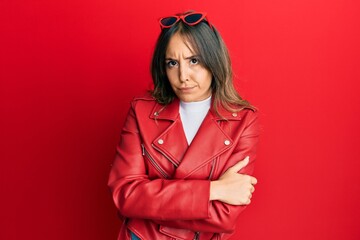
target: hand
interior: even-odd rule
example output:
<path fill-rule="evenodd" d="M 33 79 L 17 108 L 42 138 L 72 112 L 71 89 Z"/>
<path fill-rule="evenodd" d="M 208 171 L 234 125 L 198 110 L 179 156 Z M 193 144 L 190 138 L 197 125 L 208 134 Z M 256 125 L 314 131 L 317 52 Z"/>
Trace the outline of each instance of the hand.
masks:
<path fill-rule="evenodd" d="M 218 180 L 211 182 L 210 187 L 210 200 L 216 200 L 233 205 L 246 205 L 250 204 L 252 195 L 255 189 L 254 186 L 257 182 L 257 179 L 251 176 L 237 173 L 249 163 L 249 157 L 246 157 L 244 160 L 240 161 L 233 166 L 228 169 Z"/>

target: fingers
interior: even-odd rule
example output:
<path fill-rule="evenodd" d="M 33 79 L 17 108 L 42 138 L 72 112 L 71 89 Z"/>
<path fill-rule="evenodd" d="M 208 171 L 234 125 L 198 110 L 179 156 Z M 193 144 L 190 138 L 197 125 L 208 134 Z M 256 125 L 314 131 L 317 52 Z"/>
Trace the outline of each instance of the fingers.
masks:
<path fill-rule="evenodd" d="M 251 202 L 252 194 L 250 193 L 246 201 L 247 202 L 244 202 L 245 205 L 249 205 Z"/>
<path fill-rule="evenodd" d="M 246 156 L 248 157 L 244 157 L 246 158 L 240 161 L 230 168 L 232 170 L 230 171 L 237 172 L 238 172 L 243 168 L 249 163 L 249 156 Z"/>
<path fill-rule="evenodd" d="M 252 185 L 256 185 L 257 183 L 257 179 L 255 177 L 251 177 L 251 181 L 250 181 Z"/>

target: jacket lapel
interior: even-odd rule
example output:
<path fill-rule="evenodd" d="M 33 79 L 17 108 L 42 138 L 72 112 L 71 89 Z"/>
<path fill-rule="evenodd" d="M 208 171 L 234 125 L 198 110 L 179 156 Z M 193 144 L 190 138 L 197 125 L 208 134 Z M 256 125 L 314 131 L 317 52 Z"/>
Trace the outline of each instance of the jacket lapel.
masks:
<path fill-rule="evenodd" d="M 180 179 L 185 178 L 192 174 L 195 171 L 212 160 L 225 151 L 232 147 L 233 141 L 222 129 L 217 122 L 217 118 L 212 111 L 209 111 L 191 144 L 188 148 L 180 164 L 175 173 L 174 178 Z"/>
<path fill-rule="evenodd" d="M 173 122 L 152 141 L 152 146 L 163 155 L 171 162 L 177 167 L 178 167 L 188 147 L 188 146 L 179 114 L 179 100 L 175 99 L 172 103 L 166 106 L 165 107 L 157 104 L 149 117 L 157 121 L 157 124 L 170 124 L 167 122 L 171 121 Z"/>

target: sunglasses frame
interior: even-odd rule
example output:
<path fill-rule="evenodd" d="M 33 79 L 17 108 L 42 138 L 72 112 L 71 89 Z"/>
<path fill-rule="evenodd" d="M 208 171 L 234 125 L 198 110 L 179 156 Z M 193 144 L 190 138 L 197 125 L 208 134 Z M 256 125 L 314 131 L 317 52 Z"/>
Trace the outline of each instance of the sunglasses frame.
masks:
<path fill-rule="evenodd" d="M 175 15 L 164 17 L 159 19 L 159 22 L 161 29 L 168 28 L 170 28 L 179 21 L 181 20 L 186 24 L 190 26 L 192 26 L 196 25 L 202 21 L 202 20 L 206 19 L 206 21 L 211 29 L 213 30 L 212 26 L 209 21 L 206 13 L 202 12 L 191 12 L 186 14 L 180 15 Z M 188 23 L 185 19 L 187 17 L 194 14 L 201 14 L 202 16 L 196 21 L 192 23 Z M 169 25 L 163 25 L 161 21 L 168 18 L 176 18 L 176 20 L 173 24 Z"/>

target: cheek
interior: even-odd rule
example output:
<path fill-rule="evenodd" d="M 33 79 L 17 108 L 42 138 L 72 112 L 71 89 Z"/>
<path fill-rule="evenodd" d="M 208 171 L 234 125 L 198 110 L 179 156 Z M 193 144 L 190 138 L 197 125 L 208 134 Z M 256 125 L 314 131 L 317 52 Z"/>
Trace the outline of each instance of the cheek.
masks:
<path fill-rule="evenodd" d="M 166 74 L 168 79 L 171 86 L 174 87 L 175 82 L 176 80 L 174 71 L 168 70 L 166 70 Z"/>
<path fill-rule="evenodd" d="M 202 72 L 201 76 L 199 76 L 201 80 L 202 85 L 205 87 L 210 87 L 211 85 L 212 79 L 212 75 L 207 71 L 203 71 L 205 72 Z"/>

